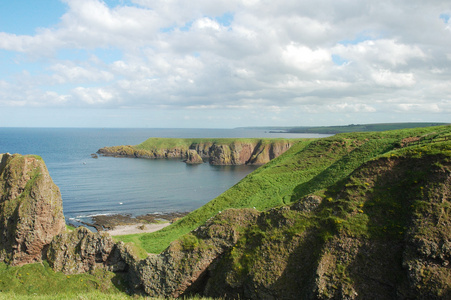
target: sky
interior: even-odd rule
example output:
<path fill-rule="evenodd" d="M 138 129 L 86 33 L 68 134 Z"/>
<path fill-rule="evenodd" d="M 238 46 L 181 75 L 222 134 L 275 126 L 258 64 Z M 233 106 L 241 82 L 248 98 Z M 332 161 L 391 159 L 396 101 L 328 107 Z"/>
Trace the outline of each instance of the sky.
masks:
<path fill-rule="evenodd" d="M 188 1 L 166 0 L 1 0 L 0 8 L 0 127 L 137 127 L 160 128 L 230 128 L 246 126 L 319 126 L 395 122 L 451 122 L 451 5 L 450 0 L 377 0 L 277 0 L 192 0 Z"/>

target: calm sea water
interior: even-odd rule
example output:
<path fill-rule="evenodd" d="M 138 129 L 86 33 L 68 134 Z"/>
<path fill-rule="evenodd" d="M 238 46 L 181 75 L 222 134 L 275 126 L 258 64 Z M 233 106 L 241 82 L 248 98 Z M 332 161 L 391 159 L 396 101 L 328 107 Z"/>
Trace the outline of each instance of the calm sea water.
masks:
<path fill-rule="evenodd" d="M 259 130 L 229 129 L 107 129 L 33 128 L 0 128 L 0 152 L 40 155 L 45 161 L 53 180 L 59 187 L 62 193 L 64 214 L 68 223 L 78 224 L 79 221 L 88 221 L 91 216 L 103 214 L 121 214 L 142 215 L 150 213 L 182 212 L 196 209 L 222 193 L 255 169 L 255 166 L 212 166 L 208 164 L 196 165 L 187 165 L 179 160 L 155 160 L 103 157 L 97 159 L 91 158 L 91 154 L 104 146 L 125 145 L 136 145 L 151 137 L 193 138 L 212 137 L 286 137 L 290 138 L 307 137 L 318 137 L 322 135 L 301 134 L 269 133 Z"/>

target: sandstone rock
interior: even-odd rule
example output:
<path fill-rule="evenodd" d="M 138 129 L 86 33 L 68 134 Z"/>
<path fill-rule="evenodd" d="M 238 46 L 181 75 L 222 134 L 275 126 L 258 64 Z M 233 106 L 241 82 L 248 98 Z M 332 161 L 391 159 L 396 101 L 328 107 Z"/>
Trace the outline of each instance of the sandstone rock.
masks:
<path fill-rule="evenodd" d="M 124 244 L 114 242 L 108 234 L 104 233 L 93 233 L 84 227 L 80 227 L 73 231 L 56 236 L 49 246 L 47 253 L 47 259 L 52 268 L 56 271 L 60 271 L 66 274 L 77 274 L 91 271 L 97 268 L 104 268 L 110 271 L 124 271 L 128 268 L 128 264 L 134 261 L 132 254 Z"/>
<path fill-rule="evenodd" d="M 202 157 L 198 154 L 196 150 L 192 149 L 190 149 L 187 154 L 188 157 L 187 158 L 185 162 L 188 164 L 202 164 L 203 162 Z"/>
<path fill-rule="evenodd" d="M 15 265 L 20 265 L 33 262 L 40 261 L 47 245 L 51 242 L 54 236 L 62 232 L 65 228 L 65 221 L 63 213 L 61 195 L 58 187 L 54 184 L 42 159 L 37 156 L 24 156 L 17 154 L 11 155 L 7 153 L 0 156 L 0 260 Z"/>
<path fill-rule="evenodd" d="M 135 291 L 140 290 L 153 297 L 178 297 L 193 292 L 197 292 L 202 290 L 210 272 L 221 255 L 236 243 L 240 235 L 240 229 L 256 221 L 259 213 L 252 209 L 229 209 L 211 219 L 203 226 L 175 241 L 162 253 L 158 255 L 151 255 L 146 259 L 130 265 L 129 277 L 134 284 Z"/>

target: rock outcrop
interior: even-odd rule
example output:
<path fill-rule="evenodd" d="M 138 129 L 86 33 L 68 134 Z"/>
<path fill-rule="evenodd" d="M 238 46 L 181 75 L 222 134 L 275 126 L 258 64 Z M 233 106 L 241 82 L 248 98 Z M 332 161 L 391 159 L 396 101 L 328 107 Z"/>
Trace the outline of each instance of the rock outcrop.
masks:
<path fill-rule="evenodd" d="M 184 160 L 188 163 L 196 162 L 197 164 L 202 159 L 208 160 L 211 165 L 242 165 L 246 164 L 255 165 L 262 165 L 279 156 L 289 149 L 298 140 L 290 139 L 276 139 L 272 140 L 260 139 L 230 139 L 225 142 L 221 140 L 217 141 L 213 139 L 211 141 L 183 140 L 184 143 L 177 144 L 176 146 L 160 146 L 161 138 L 150 139 L 146 140 L 146 146 L 131 146 L 129 145 L 123 146 L 103 147 L 96 152 L 105 156 L 143 158 L 178 158 Z"/>
<path fill-rule="evenodd" d="M 354 172 L 347 181 L 327 192 L 325 198 L 310 194 L 294 204 L 261 212 L 251 209 L 230 209 L 218 214 L 202 226 L 172 243 L 164 252 L 130 264 L 128 271 L 133 289 L 152 296 L 175 297 L 197 293 L 211 297 L 255 299 L 447 299 L 451 296 L 451 271 L 449 264 L 451 257 L 451 222 L 449 217 L 451 172 L 451 162 L 438 156 L 425 159 L 410 158 L 380 159 L 370 162 Z"/>
<path fill-rule="evenodd" d="M 46 257 L 50 265 L 56 271 L 60 271 L 66 274 L 77 274 L 92 271 L 98 268 L 102 268 L 109 271 L 120 272 L 125 272 L 128 268 L 128 264 L 132 262 L 134 258 L 129 249 L 122 243 L 117 243 L 112 240 L 111 236 L 105 233 L 93 233 L 84 227 L 80 227 L 71 232 L 65 233 L 57 235 L 50 244 L 46 253 Z"/>
<path fill-rule="evenodd" d="M 51 242 L 54 236 L 62 232 L 65 228 L 65 222 L 63 211 L 61 195 L 58 187 L 53 182 L 41 157 L 28 155 L 24 156 L 16 154 L 12 155 L 7 153 L 0 156 L 0 260 L 13 265 L 20 265 L 41 260 L 46 248 Z"/>
<path fill-rule="evenodd" d="M 211 219 L 204 225 L 174 242 L 162 253 L 158 255 L 154 254 L 145 259 L 130 266 L 129 276 L 132 280 L 134 291 L 142 291 L 153 297 L 176 297 L 192 293 L 202 292 L 211 272 L 213 272 L 216 264 L 224 253 L 235 245 L 241 235 L 241 230 L 254 222 L 259 214 L 255 209 L 230 209 Z"/>
<path fill-rule="evenodd" d="M 185 162 L 188 164 L 201 164 L 203 163 L 203 159 L 202 158 L 195 149 L 190 149 L 187 153 L 187 158 Z"/>

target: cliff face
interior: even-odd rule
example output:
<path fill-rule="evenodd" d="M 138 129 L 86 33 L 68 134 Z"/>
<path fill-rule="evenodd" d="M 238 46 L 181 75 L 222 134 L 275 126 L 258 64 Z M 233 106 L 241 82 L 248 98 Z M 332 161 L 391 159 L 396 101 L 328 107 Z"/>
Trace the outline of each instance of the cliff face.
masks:
<path fill-rule="evenodd" d="M 149 295 L 157 297 L 177 297 L 191 293 L 202 292 L 206 281 L 208 280 L 211 267 L 216 264 L 221 256 L 236 243 L 241 234 L 240 230 L 255 221 L 258 214 L 256 210 L 245 209 L 241 210 L 230 209 L 219 215 L 183 238 L 172 243 L 169 248 L 159 255 L 154 254 L 145 259 L 130 266 L 129 275 L 132 280 L 132 285 L 135 290 L 144 292 Z"/>
<path fill-rule="evenodd" d="M 34 156 L 28 156 L 1 154 L 0 160 L 0 260 L 15 265 L 20 265 L 41 260 L 43 253 L 53 237 L 65 229 L 65 220 L 63 214 L 62 201 L 59 189 L 53 182 L 44 163 L 41 158 Z"/>
<path fill-rule="evenodd" d="M 98 153 L 106 156 L 125 157 L 148 158 L 179 158 L 191 163 L 193 156 L 193 151 L 197 152 L 198 156 L 209 161 L 210 164 L 217 165 L 241 165 L 246 164 L 261 165 L 266 163 L 282 154 L 290 148 L 297 141 L 288 139 L 284 140 L 269 140 L 242 141 L 239 139 L 234 139 L 234 141 L 225 143 L 213 141 L 206 141 L 198 142 L 194 140 L 190 143 L 170 147 L 164 146 L 148 147 L 146 148 L 134 146 L 121 146 L 105 147 L 98 150 Z M 146 141 L 147 145 L 152 145 L 152 138 Z M 196 162 L 200 162 L 197 156 L 196 157 Z M 162 139 L 154 139 L 159 142 Z"/>

